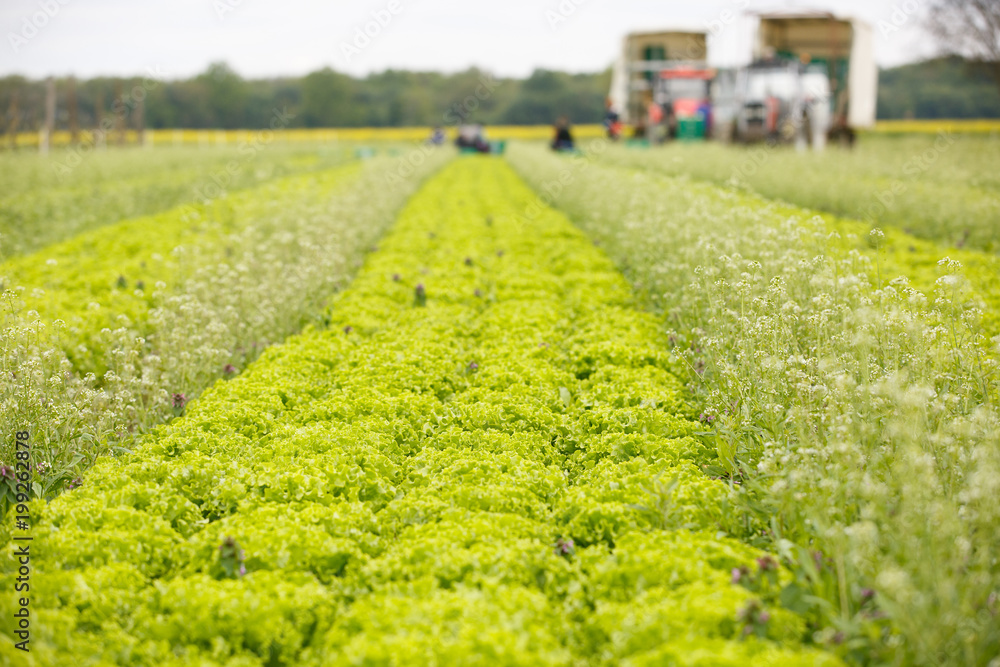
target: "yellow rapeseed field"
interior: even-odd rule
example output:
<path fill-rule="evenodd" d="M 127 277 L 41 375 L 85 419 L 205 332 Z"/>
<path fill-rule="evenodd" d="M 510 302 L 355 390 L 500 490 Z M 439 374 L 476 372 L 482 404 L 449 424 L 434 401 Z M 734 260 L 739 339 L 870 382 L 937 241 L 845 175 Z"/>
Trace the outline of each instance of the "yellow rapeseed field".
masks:
<path fill-rule="evenodd" d="M 974 119 L 952 120 L 887 120 L 878 122 L 874 131 L 888 133 L 937 133 L 943 131 L 957 133 L 990 133 L 1000 131 L 1000 119 Z"/>
<path fill-rule="evenodd" d="M 398 128 L 310 128 L 278 130 L 221 130 L 167 129 L 146 131 L 143 142 L 149 146 L 192 145 L 214 146 L 219 145 L 237 145 L 244 142 L 252 142 L 263 134 L 269 140 L 274 139 L 285 142 L 402 142 L 423 141 L 431 135 L 431 129 L 427 127 L 402 127 Z M 548 126 L 488 126 L 486 130 L 488 138 L 496 140 L 538 140 L 551 138 L 552 128 Z M 590 138 L 601 136 L 603 129 L 600 125 L 580 125 L 573 129 L 578 138 Z M 16 140 L 18 147 L 39 146 L 39 133 L 18 133 Z M 53 146 L 67 146 L 72 142 L 69 131 L 53 132 L 52 141 Z M 80 131 L 80 141 L 85 144 L 94 144 L 93 133 L 89 131 Z M 124 143 L 133 144 L 138 143 L 137 131 L 127 130 Z M 111 132 L 106 138 L 107 144 L 115 144 L 118 140 L 117 135 Z M 455 128 L 449 128 L 448 133 L 452 139 L 455 134 Z M 9 146 L 9 137 L 2 143 Z"/>

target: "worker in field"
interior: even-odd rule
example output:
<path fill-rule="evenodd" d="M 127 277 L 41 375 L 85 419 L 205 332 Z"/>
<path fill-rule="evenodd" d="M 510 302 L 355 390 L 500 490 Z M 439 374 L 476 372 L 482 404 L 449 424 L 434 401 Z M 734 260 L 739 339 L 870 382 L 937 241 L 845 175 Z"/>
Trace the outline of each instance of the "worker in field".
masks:
<path fill-rule="evenodd" d="M 607 137 L 613 141 L 617 141 L 621 135 L 622 125 L 619 114 L 614 110 L 611 98 L 606 98 L 606 110 L 603 122 Z"/>
<path fill-rule="evenodd" d="M 433 130 L 431 137 L 427 141 L 428 144 L 436 146 L 440 146 L 445 143 L 446 137 L 444 130 L 441 126 L 436 126 Z"/>
<path fill-rule="evenodd" d="M 674 140 L 678 137 L 679 129 L 679 122 L 673 101 L 668 101 L 662 105 L 663 131 L 661 133 L 664 142 L 668 142 Z"/>
<path fill-rule="evenodd" d="M 701 100 L 701 102 L 698 107 L 697 114 L 703 119 L 704 125 L 704 135 L 707 139 L 712 136 L 712 132 L 713 114 L 711 100 L 706 97 Z"/>
<path fill-rule="evenodd" d="M 566 116 L 562 116 L 557 121 L 554 128 L 554 136 L 551 148 L 556 151 L 571 151 L 575 150 L 575 143 L 571 133 L 569 120 Z"/>
<path fill-rule="evenodd" d="M 456 141 L 456 146 L 462 151 L 487 153 L 490 152 L 490 145 L 486 140 L 484 127 L 480 124 L 465 124 L 460 127 Z"/>
<path fill-rule="evenodd" d="M 651 143 L 662 143 L 668 138 L 668 129 L 664 122 L 666 115 L 663 105 L 654 101 L 650 97 L 647 107 L 647 125 L 649 137 Z"/>
<path fill-rule="evenodd" d="M 481 153 L 491 153 L 493 148 L 491 143 L 488 139 L 486 133 L 485 127 L 482 123 L 475 125 L 475 143 L 477 150 Z"/>
<path fill-rule="evenodd" d="M 463 124 L 458 129 L 457 136 L 455 142 L 456 146 L 461 150 L 475 149 L 475 126 L 468 124 Z"/>

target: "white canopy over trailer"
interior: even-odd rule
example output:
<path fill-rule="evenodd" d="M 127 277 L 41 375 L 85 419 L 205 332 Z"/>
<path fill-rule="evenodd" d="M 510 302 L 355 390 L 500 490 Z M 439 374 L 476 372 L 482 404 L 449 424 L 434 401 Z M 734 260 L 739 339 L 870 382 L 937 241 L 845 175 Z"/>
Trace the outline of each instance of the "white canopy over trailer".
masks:
<path fill-rule="evenodd" d="M 847 17 L 839 17 L 827 12 L 761 13 L 754 55 L 758 61 L 774 56 L 827 64 L 831 84 L 834 122 L 852 129 L 869 128 L 875 125 L 878 81 L 878 70 L 874 55 L 874 33 L 871 25 L 858 19 Z"/>

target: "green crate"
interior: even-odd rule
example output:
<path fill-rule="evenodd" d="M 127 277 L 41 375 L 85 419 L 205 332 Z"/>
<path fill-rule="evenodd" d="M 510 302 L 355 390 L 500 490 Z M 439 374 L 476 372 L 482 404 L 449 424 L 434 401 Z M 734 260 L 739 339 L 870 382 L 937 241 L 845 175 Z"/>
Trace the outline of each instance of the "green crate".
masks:
<path fill-rule="evenodd" d="M 683 140 L 690 140 L 701 139 L 706 136 L 706 126 L 705 119 L 700 117 L 694 118 L 682 118 L 678 120 L 677 138 Z"/>

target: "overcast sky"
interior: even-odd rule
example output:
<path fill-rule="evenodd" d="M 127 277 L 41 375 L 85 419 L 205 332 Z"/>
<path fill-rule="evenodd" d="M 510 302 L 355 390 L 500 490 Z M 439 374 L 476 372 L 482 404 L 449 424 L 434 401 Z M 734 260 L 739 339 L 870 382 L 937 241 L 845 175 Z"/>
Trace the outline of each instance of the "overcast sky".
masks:
<path fill-rule="evenodd" d="M 927 0 L 831 0 L 825 3 L 742 0 L 699 2 L 695 0 L 269 0 L 0 0 L 0 75 L 15 73 L 36 77 L 50 75 L 126 75 L 153 71 L 166 78 L 186 77 L 204 70 L 211 61 L 225 61 L 245 77 L 297 75 L 326 66 L 356 75 L 392 68 L 455 71 L 475 65 L 501 75 L 525 76 L 538 66 L 577 72 L 604 70 L 617 55 L 623 35 L 632 30 L 714 27 L 720 34 L 712 43 L 712 59 L 716 65 L 738 64 L 749 58 L 751 26 L 745 10 L 824 9 L 865 19 L 874 25 L 879 64 L 894 65 L 929 56 L 934 52 L 919 28 L 919 11 L 906 14 Z M 367 27 L 373 38 L 359 34 Z"/>

